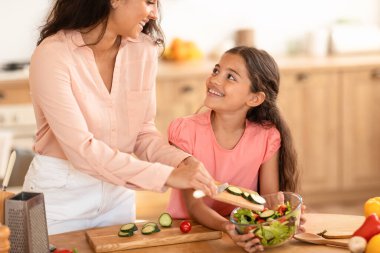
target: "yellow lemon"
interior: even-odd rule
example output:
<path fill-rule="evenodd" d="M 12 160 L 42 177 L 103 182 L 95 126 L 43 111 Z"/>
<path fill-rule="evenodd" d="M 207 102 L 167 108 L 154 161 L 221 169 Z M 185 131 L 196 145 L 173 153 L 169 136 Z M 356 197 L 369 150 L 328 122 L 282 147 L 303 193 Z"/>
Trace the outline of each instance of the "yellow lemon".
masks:
<path fill-rule="evenodd" d="M 365 253 L 380 253 L 380 234 L 376 234 L 378 235 L 373 236 L 368 243 L 366 248 Z"/>
<path fill-rule="evenodd" d="M 364 211 L 365 217 L 367 217 L 373 213 L 376 213 L 380 218 L 380 197 L 375 197 L 367 200 L 364 205 Z"/>

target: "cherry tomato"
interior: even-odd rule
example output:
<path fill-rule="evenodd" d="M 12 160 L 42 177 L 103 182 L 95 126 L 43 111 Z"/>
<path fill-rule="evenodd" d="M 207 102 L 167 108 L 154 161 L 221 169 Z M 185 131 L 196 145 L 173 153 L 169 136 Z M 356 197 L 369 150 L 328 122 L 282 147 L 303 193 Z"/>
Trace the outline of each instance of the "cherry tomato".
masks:
<path fill-rule="evenodd" d="M 66 249 L 56 249 L 52 252 L 55 253 L 72 253 L 72 250 Z"/>
<path fill-rule="evenodd" d="M 188 221 L 182 221 L 180 224 L 180 229 L 182 232 L 183 233 L 188 233 L 191 229 L 191 223 Z"/>

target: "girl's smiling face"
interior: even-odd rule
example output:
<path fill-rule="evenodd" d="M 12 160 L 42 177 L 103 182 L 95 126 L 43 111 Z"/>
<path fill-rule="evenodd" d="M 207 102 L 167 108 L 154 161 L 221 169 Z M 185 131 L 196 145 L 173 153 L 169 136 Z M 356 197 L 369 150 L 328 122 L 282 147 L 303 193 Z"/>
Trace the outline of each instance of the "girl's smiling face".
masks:
<path fill-rule="evenodd" d="M 239 111 L 246 112 L 252 105 L 252 99 L 254 99 L 255 94 L 250 89 L 251 84 L 244 60 L 240 55 L 235 54 L 225 53 L 221 58 L 218 64 L 216 64 L 211 75 L 206 80 L 207 95 L 205 101 L 206 106 L 216 111 L 233 112 Z"/>

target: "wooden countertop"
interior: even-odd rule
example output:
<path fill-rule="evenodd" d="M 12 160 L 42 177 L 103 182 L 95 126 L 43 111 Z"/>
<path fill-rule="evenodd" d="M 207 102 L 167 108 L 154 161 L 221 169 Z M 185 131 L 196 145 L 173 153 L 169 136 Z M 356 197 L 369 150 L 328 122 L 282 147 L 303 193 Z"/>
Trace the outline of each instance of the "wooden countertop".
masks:
<path fill-rule="evenodd" d="M 295 57 L 274 57 L 279 66 L 281 72 L 310 71 L 335 71 L 338 69 L 350 70 L 352 69 L 356 70 L 362 68 L 380 68 L 380 54 L 364 54 L 362 55 L 349 55 L 318 57 L 299 56 Z M 184 62 L 174 62 L 160 61 L 158 72 L 158 80 L 169 78 L 194 78 L 194 76 L 206 76 L 211 73 L 213 67 L 217 63 L 218 59 L 212 60 L 207 59 L 207 60 Z"/>
<path fill-rule="evenodd" d="M 302 56 L 292 57 L 286 57 L 276 56 L 274 57 L 278 64 L 281 71 L 285 72 L 313 70 L 322 70 L 351 69 L 356 69 L 364 67 L 367 68 L 369 67 L 380 68 L 380 53 L 374 53 L 372 54 L 344 55 L 337 56 L 315 57 Z M 213 60 L 207 59 L 206 60 L 183 62 L 169 62 L 161 60 L 160 59 L 157 80 L 171 78 L 194 78 L 194 76 L 199 76 L 203 77 L 208 75 L 212 70 L 218 59 Z M 28 79 L 28 68 L 24 68 L 23 70 L 7 72 L 0 72 L 0 84 L 15 81 Z"/>
<path fill-rule="evenodd" d="M 136 253 L 177 253 L 216 252 L 221 253 L 225 252 L 232 253 L 245 252 L 241 248 L 237 247 L 227 235 L 223 235 L 223 239 L 206 241 L 187 243 L 173 245 L 154 247 L 122 251 L 117 251 L 117 253 L 123 252 Z M 305 225 L 307 232 L 317 233 L 321 232 L 325 229 L 330 232 L 337 233 L 341 232 L 346 234 L 354 231 L 361 225 L 364 220 L 363 216 L 342 215 L 332 214 L 314 214 L 310 213 L 305 215 L 307 219 L 307 223 Z M 50 243 L 57 247 L 68 248 L 68 249 L 77 248 L 80 253 L 93 253 L 86 240 L 84 231 L 75 231 L 77 232 L 72 232 L 49 236 Z M 299 242 L 294 239 L 288 243 L 277 248 L 268 249 L 264 252 L 298 253 L 302 253 L 306 252 L 310 253 L 339 252 L 346 252 L 348 250 L 334 247 L 315 245 Z"/>

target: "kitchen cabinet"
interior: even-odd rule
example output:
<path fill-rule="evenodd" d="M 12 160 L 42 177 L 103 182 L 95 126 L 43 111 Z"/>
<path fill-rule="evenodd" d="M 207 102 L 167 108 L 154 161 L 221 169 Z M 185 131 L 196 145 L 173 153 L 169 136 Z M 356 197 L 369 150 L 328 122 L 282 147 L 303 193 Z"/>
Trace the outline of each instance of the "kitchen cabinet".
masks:
<path fill-rule="evenodd" d="M 205 82 L 212 69 L 211 65 L 199 63 L 194 62 L 187 64 L 161 63 L 157 80 L 157 107 L 156 126 L 166 138 L 167 136 L 167 130 L 170 122 L 176 118 L 194 114 L 202 107 L 206 93 Z"/>
<path fill-rule="evenodd" d="M 379 100 L 380 102 L 380 66 L 371 68 L 346 71 L 342 71 L 342 168 L 344 168 L 343 179 L 343 189 L 348 190 L 353 190 L 375 188 L 379 189 L 380 169 L 380 109 Z"/>
<path fill-rule="evenodd" d="M 289 126 L 294 140 L 294 144 L 298 154 L 298 163 L 300 170 L 300 179 L 302 191 L 310 193 L 318 193 L 322 189 L 325 191 L 337 190 L 338 168 L 339 151 L 338 146 L 339 139 L 338 136 L 338 117 L 339 105 L 337 100 L 339 87 L 339 75 L 334 72 L 296 71 L 294 72 L 283 72 L 281 78 L 280 91 L 278 101 L 279 106 L 285 120 Z"/>
<path fill-rule="evenodd" d="M 23 73 L 0 73 L 0 131 L 6 131 L 12 133 L 12 147 L 32 149 L 34 138 L 34 134 L 36 130 L 36 126 L 33 109 L 31 102 L 28 80 L 26 74 L 22 72 Z"/>
<path fill-rule="evenodd" d="M 188 115 L 193 114 L 202 106 L 206 91 L 205 93 L 204 78 L 202 77 L 196 77 L 192 78 L 181 78 L 169 80 L 162 79 L 158 80 L 157 99 L 157 114 L 156 125 L 165 136 L 170 122 L 176 118 Z"/>
<path fill-rule="evenodd" d="M 1 81 L 0 79 L 0 105 L 18 104 L 27 103 L 31 103 L 31 100 L 28 85 L 28 80 L 26 79 L 23 79 L 19 80 L 11 80 Z"/>

